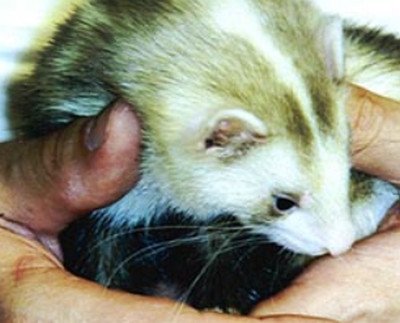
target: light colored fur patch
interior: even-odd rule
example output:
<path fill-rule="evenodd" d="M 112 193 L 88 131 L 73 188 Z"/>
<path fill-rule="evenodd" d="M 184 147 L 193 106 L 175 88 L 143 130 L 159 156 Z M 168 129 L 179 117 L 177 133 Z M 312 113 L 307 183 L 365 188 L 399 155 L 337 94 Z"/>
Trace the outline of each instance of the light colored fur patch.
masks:
<path fill-rule="evenodd" d="M 331 142 L 325 143 L 325 147 L 320 146 L 313 158 L 314 168 L 310 174 L 304 174 L 301 181 L 307 188 L 301 192 L 307 196 L 307 202 L 291 214 L 284 218 L 279 219 L 263 230 L 272 240 L 294 251 L 311 255 L 319 255 L 328 252 L 335 256 L 348 250 L 356 239 L 356 229 L 353 222 L 348 198 L 349 194 L 348 189 L 349 178 L 348 176 L 349 162 L 346 152 L 335 150 L 335 142 Z M 291 173 L 295 168 L 286 169 L 286 173 Z"/>
<path fill-rule="evenodd" d="M 266 33 L 265 26 L 262 25 L 261 18 L 249 0 L 223 0 L 215 3 L 211 15 L 213 21 L 222 31 L 239 37 L 251 44 L 258 52 L 264 56 L 266 60 L 274 71 L 276 75 L 280 75 L 279 80 L 291 90 L 301 104 L 308 117 L 309 121 L 312 125 L 315 130 L 317 126 L 314 118 L 311 117 L 314 113 L 311 100 L 305 84 L 301 77 L 292 60 L 289 56 L 282 53 L 276 40 Z"/>
<path fill-rule="evenodd" d="M 356 230 L 357 240 L 368 236 L 374 233 L 377 229 L 382 220 L 387 213 L 389 208 L 398 200 L 399 194 L 396 188 L 389 183 L 379 180 L 374 180 L 373 193 L 368 199 L 355 202 L 352 206 L 352 220 L 357 231 Z"/>

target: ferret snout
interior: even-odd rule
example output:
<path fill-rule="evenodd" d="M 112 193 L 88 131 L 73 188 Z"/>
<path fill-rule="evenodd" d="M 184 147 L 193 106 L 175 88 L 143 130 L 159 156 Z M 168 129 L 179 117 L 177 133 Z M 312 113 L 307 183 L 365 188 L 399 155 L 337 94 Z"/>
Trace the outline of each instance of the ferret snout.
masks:
<path fill-rule="evenodd" d="M 349 251 L 356 240 L 356 234 L 354 229 L 352 225 L 348 224 L 343 224 L 345 225 L 339 226 L 340 225 L 335 226 L 335 229 L 331 231 L 323 238 L 325 241 L 327 252 L 334 257 L 339 256 Z"/>
<path fill-rule="evenodd" d="M 350 250 L 357 238 L 356 229 L 350 215 L 350 211 L 347 206 L 341 207 L 337 205 L 335 211 L 335 207 L 327 202 L 323 203 L 319 203 L 317 199 L 308 193 L 301 196 L 299 200 L 299 204 L 295 206 L 293 210 L 289 208 L 287 215 L 280 218 L 265 231 L 273 241 L 288 248 L 292 251 L 313 256 L 320 256 L 325 254 L 329 254 L 335 257 L 343 254 Z M 278 200 L 283 198 L 279 195 L 275 208 L 285 206 L 286 210 L 289 202 Z M 347 204 L 343 202 L 342 206 Z"/>

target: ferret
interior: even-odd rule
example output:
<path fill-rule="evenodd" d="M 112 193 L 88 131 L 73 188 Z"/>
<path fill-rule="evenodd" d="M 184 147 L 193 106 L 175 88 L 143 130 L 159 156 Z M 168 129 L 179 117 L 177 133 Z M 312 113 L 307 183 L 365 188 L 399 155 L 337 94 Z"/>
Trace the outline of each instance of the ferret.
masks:
<path fill-rule="evenodd" d="M 375 30 L 343 24 L 340 18 L 323 15 L 309 0 L 89 0 L 78 6 L 40 53 L 32 72 L 10 86 L 10 115 L 18 136 L 27 137 L 41 136 L 60 128 L 78 118 L 97 115 L 119 97 L 133 105 L 141 121 L 143 137 L 139 183 L 120 200 L 91 214 L 73 224 L 61 235 L 66 267 L 74 273 L 110 287 L 147 295 L 166 296 L 201 309 L 210 307 L 247 314 L 256 303 L 285 287 L 311 259 L 326 254 L 338 256 L 349 250 L 356 241 L 373 234 L 388 209 L 398 198 L 397 190 L 389 184 L 351 169 L 349 124 L 345 109 L 346 83 L 353 82 L 395 99 L 400 99 L 400 40 Z"/>

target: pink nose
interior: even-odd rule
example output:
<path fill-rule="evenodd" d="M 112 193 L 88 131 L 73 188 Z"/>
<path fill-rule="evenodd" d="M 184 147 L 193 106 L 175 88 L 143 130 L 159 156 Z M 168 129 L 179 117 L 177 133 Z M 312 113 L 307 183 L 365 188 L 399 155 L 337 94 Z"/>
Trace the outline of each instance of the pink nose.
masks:
<path fill-rule="evenodd" d="M 332 246 L 328 248 L 328 251 L 331 256 L 336 257 L 341 255 L 345 253 L 351 249 L 352 245 L 353 244 L 347 244 L 349 245 Z"/>
<path fill-rule="evenodd" d="M 343 254 L 350 250 L 355 241 L 355 235 L 354 230 L 348 230 L 350 231 L 345 232 L 347 231 L 337 232 L 338 233 L 332 235 L 328 240 L 327 247 L 329 254 L 335 257 Z"/>

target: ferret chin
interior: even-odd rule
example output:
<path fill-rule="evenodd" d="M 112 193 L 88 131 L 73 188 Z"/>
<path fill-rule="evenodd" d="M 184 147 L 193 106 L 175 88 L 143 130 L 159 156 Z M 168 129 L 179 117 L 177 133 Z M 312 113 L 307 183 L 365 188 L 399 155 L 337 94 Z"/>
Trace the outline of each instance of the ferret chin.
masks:
<path fill-rule="evenodd" d="M 311 258 L 327 253 L 336 256 L 346 252 L 355 241 L 374 233 L 385 212 L 398 198 L 397 190 L 389 184 L 352 170 L 349 152 L 350 136 L 345 107 L 346 93 L 344 83 L 351 82 L 368 87 L 394 99 L 400 99 L 400 41 L 393 36 L 364 28 L 344 25 L 339 18 L 324 16 L 306 0 L 179 0 L 161 1 L 90 0 L 82 3 L 61 26 L 39 55 L 33 71 L 10 87 L 10 114 L 18 135 L 26 137 L 40 136 L 62 127 L 80 117 L 96 115 L 112 101 L 121 98 L 133 105 L 142 122 L 141 181 L 120 200 L 71 225 L 61 237 L 67 268 L 77 274 L 111 287 L 148 295 L 162 294 L 197 307 L 248 312 L 254 304 L 283 288 Z M 380 81 L 385 76 L 385 87 Z"/>

